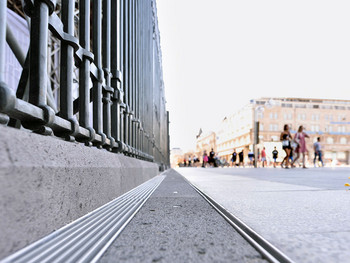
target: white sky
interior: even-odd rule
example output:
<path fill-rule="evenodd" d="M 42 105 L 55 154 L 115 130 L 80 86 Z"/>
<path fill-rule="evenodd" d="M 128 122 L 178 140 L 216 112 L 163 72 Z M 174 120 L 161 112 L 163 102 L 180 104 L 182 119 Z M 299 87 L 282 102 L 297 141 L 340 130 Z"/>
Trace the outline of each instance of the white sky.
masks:
<path fill-rule="evenodd" d="M 163 69 L 167 106 L 170 113 L 170 130 L 171 148 L 179 147 L 184 150 L 195 149 L 195 136 L 201 127 L 205 131 L 214 130 L 223 118 L 248 103 L 250 99 L 262 97 L 300 97 L 350 99 L 350 0 L 217 0 L 158 0 L 157 4 L 159 25 L 163 58 Z"/>

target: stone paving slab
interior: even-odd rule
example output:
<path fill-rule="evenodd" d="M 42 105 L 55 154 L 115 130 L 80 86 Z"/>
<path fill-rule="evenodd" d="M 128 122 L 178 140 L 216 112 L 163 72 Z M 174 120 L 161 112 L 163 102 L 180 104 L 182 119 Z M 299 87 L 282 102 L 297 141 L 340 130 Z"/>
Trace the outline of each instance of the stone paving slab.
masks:
<path fill-rule="evenodd" d="M 343 184 L 348 181 L 350 169 L 291 169 L 287 170 L 281 169 L 238 169 L 234 168 L 222 169 L 185 169 L 179 169 L 179 172 L 200 189 L 211 197 L 269 241 L 296 262 L 350 262 L 350 252 L 349 248 L 350 238 L 350 193 Z"/>
<path fill-rule="evenodd" d="M 181 176 L 173 170 L 165 172 L 166 178 L 114 242 L 98 262 L 218 262 L 245 262 L 249 263 L 266 262 L 257 251 L 248 244 Z"/>

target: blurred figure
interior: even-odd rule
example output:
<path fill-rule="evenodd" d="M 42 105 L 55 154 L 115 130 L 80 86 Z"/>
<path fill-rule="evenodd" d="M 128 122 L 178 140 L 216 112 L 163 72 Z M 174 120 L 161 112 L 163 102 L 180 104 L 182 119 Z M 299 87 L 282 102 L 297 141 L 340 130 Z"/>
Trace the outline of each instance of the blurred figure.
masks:
<path fill-rule="evenodd" d="M 239 157 L 239 165 L 237 166 L 241 166 L 241 164 L 244 168 L 244 150 L 242 149 L 241 153 L 240 151 L 238 155 Z"/>
<path fill-rule="evenodd" d="M 295 135 L 294 140 L 298 145 L 295 150 L 297 154 L 297 155 L 292 164 L 292 167 L 294 167 L 294 163 L 297 161 L 300 156 L 301 153 L 302 155 L 303 168 L 307 168 L 305 164 L 305 154 L 307 151 L 305 139 L 310 137 L 302 130 L 304 129 L 302 125 L 300 127 L 299 125 L 298 131 Z"/>
<path fill-rule="evenodd" d="M 213 150 L 213 148 L 212 148 L 209 154 L 209 163 L 211 166 L 215 166 L 215 161 L 214 156 L 215 158 L 215 152 Z"/>
<path fill-rule="evenodd" d="M 204 151 L 203 156 L 203 162 L 202 167 L 205 168 L 206 167 L 209 160 L 208 156 L 206 151 Z"/>
<path fill-rule="evenodd" d="M 186 158 L 184 158 L 184 162 L 182 163 L 184 163 L 184 167 L 188 166 L 187 165 Z"/>
<path fill-rule="evenodd" d="M 290 150 L 289 162 L 292 163 L 293 163 L 294 157 L 293 159 L 294 152 L 292 146 Z"/>
<path fill-rule="evenodd" d="M 291 153 L 292 148 L 291 147 L 291 143 L 292 137 L 289 130 L 289 126 L 290 125 L 286 124 L 284 125 L 284 129 L 280 136 L 280 139 L 282 143 L 282 147 L 286 154 L 286 155 L 281 164 L 281 167 L 284 168 L 288 169 L 289 167 L 289 160 Z M 285 167 L 284 165 L 285 162 Z"/>
<path fill-rule="evenodd" d="M 314 167 L 316 167 L 316 160 L 318 156 L 318 165 L 320 161 L 322 165 L 323 168 L 324 164 L 322 158 L 321 145 L 320 141 L 321 139 L 322 138 L 318 137 L 316 142 L 315 142 L 313 146 L 314 146 L 314 158 L 313 163 L 314 161 Z"/>
<path fill-rule="evenodd" d="M 234 151 L 233 151 L 231 159 L 232 165 L 234 168 L 236 166 L 237 154 L 235 148 Z"/>
<path fill-rule="evenodd" d="M 272 152 L 272 156 L 274 161 L 273 166 L 275 169 L 276 167 L 276 165 L 278 156 L 278 152 L 275 146 L 274 149 Z"/>
<path fill-rule="evenodd" d="M 219 167 L 221 164 L 220 159 L 218 155 L 219 154 L 215 154 L 215 156 L 213 158 L 213 163 L 214 167 Z"/>
<path fill-rule="evenodd" d="M 261 157 L 262 167 L 263 167 L 267 166 L 266 155 L 266 151 L 264 146 L 261 152 Z"/>
<path fill-rule="evenodd" d="M 196 167 L 198 167 L 199 163 L 198 165 L 196 164 L 201 162 L 200 161 L 197 156 L 194 156 L 193 159 L 193 165 Z"/>
<path fill-rule="evenodd" d="M 189 156 L 188 161 L 188 166 L 191 167 L 192 165 L 191 166 L 192 163 L 191 156 Z"/>
<path fill-rule="evenodd" d="M 255 156 L 253 151 L 249 151 L 248 154 L 249 162 L 249 166 L 254 167 L 254 162 Z"/>

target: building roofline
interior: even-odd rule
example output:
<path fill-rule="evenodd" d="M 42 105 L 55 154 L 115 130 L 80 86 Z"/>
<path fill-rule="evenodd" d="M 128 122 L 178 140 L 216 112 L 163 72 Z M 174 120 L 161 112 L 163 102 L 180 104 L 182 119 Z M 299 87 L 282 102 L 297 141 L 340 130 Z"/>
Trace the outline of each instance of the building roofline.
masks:
<path fill-rule="evenodd" d="M 262 98 L 252 99 L 255 100 L 271 100 L 269 99 L 275 100 L 293 102 L 312 102 L 316 103 L 329 102 L 349 102 L 350 104 L 350 100 L 342 99 L 333 99 L 315 98 L 310 98 L 292 97 L 260 97 Z"/>

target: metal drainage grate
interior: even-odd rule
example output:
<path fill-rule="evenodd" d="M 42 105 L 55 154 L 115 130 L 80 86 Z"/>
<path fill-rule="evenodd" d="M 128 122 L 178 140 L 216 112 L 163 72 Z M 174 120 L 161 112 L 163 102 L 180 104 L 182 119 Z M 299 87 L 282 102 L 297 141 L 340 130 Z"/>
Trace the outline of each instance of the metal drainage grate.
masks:
<path fill-rule="evenodd" d="M 34 262 L 96 262 L 129 222 L 163 180 L 166 176 L 162 175 L 154 178 L 137 187 L 112 201 L 58 230 L 28 246 L 1 261 L 1 263 L 16 262 L 21 262 L 25 263 Z"/>
<path fill-rule="evenodd" d="M 230 212 L 208 195 L 200 190 L 200 189 L 185 178 L 185 179 L 205 200 L 237 231 L 244 238 L 259 252 L 260 252 L 265 259 L 272 263 L 294 263 L 294 261 L 281 251 L 261 236 L 246 224 L 237 217 L 230 213 Z"/>

